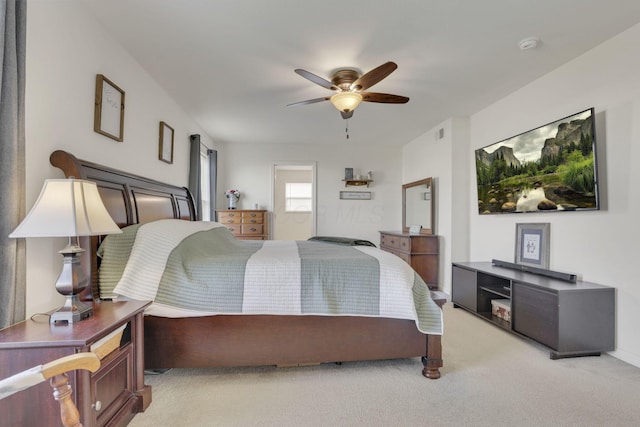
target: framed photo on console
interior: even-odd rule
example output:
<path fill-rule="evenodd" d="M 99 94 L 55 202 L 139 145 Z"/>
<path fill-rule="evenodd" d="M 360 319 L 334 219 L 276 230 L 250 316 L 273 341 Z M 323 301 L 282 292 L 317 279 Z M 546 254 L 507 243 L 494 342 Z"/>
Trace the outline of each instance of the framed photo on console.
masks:
<path fill-rule="evenodd" d="M 515 263 L 522 265 L 544 269 L 549 269 L 550 227 L 550 223 L 516 223 L 516 230 L 515 253 Z"/>

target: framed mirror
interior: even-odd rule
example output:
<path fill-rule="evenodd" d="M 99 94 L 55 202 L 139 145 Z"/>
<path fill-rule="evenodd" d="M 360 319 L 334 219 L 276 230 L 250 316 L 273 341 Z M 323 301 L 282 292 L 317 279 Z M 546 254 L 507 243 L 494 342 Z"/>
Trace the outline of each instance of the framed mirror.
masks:
<path fill-rule="evenodd" d="M 414 233 L 417 226 L 421 226 L 419 233 L 429 235 L 434 234 L 434 208 L 435 198 L 432 177 L 402 185 L 402 204 L 403 210 L 402 214 L 403 222 L 403 232 L 410 232 Z"/>

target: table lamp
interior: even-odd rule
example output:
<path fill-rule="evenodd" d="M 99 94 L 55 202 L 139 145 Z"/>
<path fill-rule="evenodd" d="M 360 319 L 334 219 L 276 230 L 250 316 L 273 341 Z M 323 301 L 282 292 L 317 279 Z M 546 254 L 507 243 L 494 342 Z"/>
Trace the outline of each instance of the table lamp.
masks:
<path fill-rule="evenodd" d="M 68 237 L 68 245 L 59 252 L 64 257 L 62 271 L 56 283 L 56 290 L 66 297 L 64 305 L 51 315 L 50 323 L 64 322 L 75 323 L 93 315 L 93 307 L 81 301 L 78 295 L 88 285 L 88 279 L 82 270 L 80 263 L 81 253 L 86 251 L 79 246 L 78 236 L 93 236 L 120 233 L 120 229 L 112 219 L 103 203 L 96 184 L 90 181 L 70 178 L 71 179 L 50 179 L 46 180 L 39 196 L 31 210 L 20 224 L 8 237 L 15 238 L 46 237 Z"/>

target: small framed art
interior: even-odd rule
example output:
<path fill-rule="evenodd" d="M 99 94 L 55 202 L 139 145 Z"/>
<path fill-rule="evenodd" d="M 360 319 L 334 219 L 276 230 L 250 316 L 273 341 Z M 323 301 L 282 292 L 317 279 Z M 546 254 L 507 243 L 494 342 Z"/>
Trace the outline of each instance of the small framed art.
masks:
<path fill-rule="evenodd" d="M 125 97 L 125 92 L 102 74 L 98 74 L 96 78 L 95 106 L 94 111 L 94 131 L 117 141 L 123 142 Z"/>
<path fill-rule="evenodd" d="M 174 129 L 162 120 L 159 126 L 159 160 L 171 164 L 173 163 L 173 155 L 174 133 Z"/>
<path fill-rule="evenodd" d="M 340 191 L 340 199 L 345 200 L 371 200 L 371 192 L 359 191 Z"/>
<path fill-rule="evenodd" d="M 349 180 L 354 178 L 353 172 L 353 168 L 345 168 L 345 180 Z"/>
<path fill-rule="evenodd" d="M 515 259 L 516 264 L 545 269 L 549 268 L 550 229 L 550 223 L 517 223 L 516 228 Z"/>

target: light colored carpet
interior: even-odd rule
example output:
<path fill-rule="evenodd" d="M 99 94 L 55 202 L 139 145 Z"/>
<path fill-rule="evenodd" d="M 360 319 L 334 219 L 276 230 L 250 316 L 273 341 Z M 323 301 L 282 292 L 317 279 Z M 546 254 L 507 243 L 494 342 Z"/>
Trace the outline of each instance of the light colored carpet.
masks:
<path fill-rule="evenodd" d="M 419 359 L 333 364 L 300 368 L 273 368 L 174 369 L 165 374 L 146 376 L 146 382 L 153 387 L 153 402 L 146 412 L 135 416 L 130 427 L 158 426 L 633 426 L 640 425 L 640 369 L 608 356 L 550 360 L 548 352 L 542 347 L 507 333 L 459 309 L 453 309 L 450 303 L 444 307 L 445 333 L 443 337 L 444 366 L 439 380 L 429 380 L 421 376 L 422 365 Z"/>

